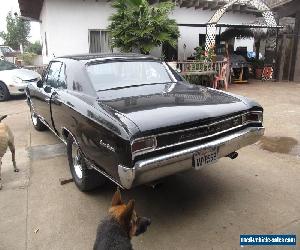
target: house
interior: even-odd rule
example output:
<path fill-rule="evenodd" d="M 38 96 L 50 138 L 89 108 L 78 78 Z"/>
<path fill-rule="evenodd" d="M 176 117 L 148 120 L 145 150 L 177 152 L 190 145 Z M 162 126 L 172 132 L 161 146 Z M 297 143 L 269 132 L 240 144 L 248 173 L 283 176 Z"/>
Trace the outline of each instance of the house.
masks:
<path fill-rule="evenodd" d="M 300 82 L 300 40 L 299 38 L 300 34 L 300 5 L 299 0 L 269 0 L 273 9 L 277 14 L 281 24 L 282 24 L 286 27 L 290 27 L 290 29 L 285 29 L 285 32 L 281 32 L 278 41 L 278 58 L 277 62 L 278 66 L 278 79 L 280 80 L 295 81 Z"/>
<path fill-rule="evenodd" d="M 44 62 L 47 63 L 51 58 L 63 55 L 93 52 L 106 52 L 110 51 L 109 40 L 109 35 L 107 30 L 110 15 L 114 12 L 110 1 L 103 0 L 18 0 L 22 16 L 41 22 L 41 38 L 43 46 L 43 50 Z M 178 22 L 181 35 L 178 41 L 177 49 L 173 49 L 166 46 L 154 50 L 150 53 L 156 56 L 160 56 L 163 49 L 164 53 L 168 55 L 168 59 L 183 60 L 192 55 L 195 47 L 205 44 L 205 39 L 206 29 L 205 25 L 217 10 L 230 1 L 228 0 L 176 0 L 176 7 L 171 16 Z M 226 13 L 222 16 L 219 22 L 226 24 L 238 24 L 253 23 L 258 15 L 262 14 L 257 9 L 237 2 L 228 8 Z M 249 50 L 253 49 L 253 40 L 248 40 L 239 45 L 240 41 L 235 42 L 237 46 L 247 46 Z M 152 4 L 159 0 L 150 0 Z M 227 27 L 222 27 L 218 32 L 222 31 Z"/>

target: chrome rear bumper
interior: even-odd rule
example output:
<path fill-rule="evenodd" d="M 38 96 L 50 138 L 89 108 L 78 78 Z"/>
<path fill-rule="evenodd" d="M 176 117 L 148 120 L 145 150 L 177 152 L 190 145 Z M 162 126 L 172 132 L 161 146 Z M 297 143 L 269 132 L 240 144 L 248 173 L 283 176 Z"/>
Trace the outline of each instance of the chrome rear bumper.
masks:
<path fill-rule="evenodd" d="M 243 147 L 257 142 L 264 133 L 264 127 L 250 127 L 234 133 L 209 142 L 189 148 L 177 151 L 145 160 L 137 161 L 133 168 L 128 168 L 121 165 L 118 166 L 118 172 L 121 184 L 124 188 L 129 189 L 134 186 L 147 183 L 173 174 L 193 168 L 192 164 L 193 154 L 198 151 L 207 148 L 214 147 L 218 147 L 218 158 L 223 157 Z"/>

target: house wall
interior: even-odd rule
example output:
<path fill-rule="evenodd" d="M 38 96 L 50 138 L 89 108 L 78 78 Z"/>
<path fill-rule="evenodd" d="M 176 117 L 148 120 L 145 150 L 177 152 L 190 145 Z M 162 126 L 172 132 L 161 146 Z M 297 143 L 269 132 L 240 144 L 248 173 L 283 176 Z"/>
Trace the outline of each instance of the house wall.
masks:
<path fill-rule="evenodd" d="M 41 27 L 41 35 L 43 39 L 43 44 L 45 45 L 45 31 L 46 32 L 48 48 L 48 56 L 46 56 L 45 46 L 43 49 L 43 55 L 45 56 L 44 63 L 45 63 L 54 57 L 70 54 L 89 53 L 89 46 L 88 35 L 90 29 L 106 29 L 109 23 L 108 18 L 113 12 L 110 2 L 105 1 L 85 0 L 45 0 L 44 3 L 40 18 L 42 20 Z"/>
<path fill-rule="evenodd" d="M 43 47 L 44 63 L 47 63 L 51 58 L 68 54 L 89 53 L 89 46 L 88 35 L 90 29 L 106 29 L 109 24 L 108 18 L 114 11 L 111 7 L 111 3 L 104 0 L 94 1 L 96 0 L 44 0 L 44 4 L 40 15 L 41 25 L 41 34 L 43 42 Z M 194 53 L 194 48 L 198 46 L 199 38 L 199 34 L 206 34 L 205 28 L 185 27 L 179 27 L 181 37 L 178 40 L 178 59 L 182 60 Z M 207 22 L 213 14 L 213 11 L 190 8 L 182 8 L 176 7 L 171 15 L 179 24 L 203 24 Z M 250 15 L 235 13 L 227 13 L 221 18 L 220 23 L 237 24 L 253 22 L 255 19 L 255 15 Z M 161 52 L 160 48 L 153 50 L 154 55 L 159 56 Z M 47 39 L 48 55 L 46 55 L 45 36 Z M 186 50 L 183 49 L 184 44 L 186 44 Z M 247 46 L 252 46 L 248 44 Z"/>

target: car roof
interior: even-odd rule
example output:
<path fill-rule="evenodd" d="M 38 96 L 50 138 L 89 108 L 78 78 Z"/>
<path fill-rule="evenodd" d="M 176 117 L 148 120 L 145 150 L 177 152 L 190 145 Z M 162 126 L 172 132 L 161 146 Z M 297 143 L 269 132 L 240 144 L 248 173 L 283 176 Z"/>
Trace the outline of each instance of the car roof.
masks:
<path fill-rule="evenodd" d="M 78 61 L 84 61 L 85 63 L 89 63 L 94 61 L 107 60 L 112 60 L 117 59 L 115 60 L 122 59 L 146 59 L 158 60 L 155 57 L 147 55 L 132 53 L 92 53 L 90 54 L 68 55 L 66 56 L 57 57 L 56 59 L 70 59 Z"/>

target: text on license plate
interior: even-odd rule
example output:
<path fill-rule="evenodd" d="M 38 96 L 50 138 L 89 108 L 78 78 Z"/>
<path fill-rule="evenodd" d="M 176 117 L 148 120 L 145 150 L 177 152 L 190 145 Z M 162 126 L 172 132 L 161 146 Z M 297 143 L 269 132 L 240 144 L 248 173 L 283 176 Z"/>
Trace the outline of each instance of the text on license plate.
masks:
<path fill-rule="evenodd" d="M 193 160 L 194 168 L 197 170 L 202 168 L 206 165 L 208 165 L 213 163 L 217 161 L 217 147 L 212 147 L 214 148 L 209 148 L 201 150 L 195 153 L 193 157 L 194 157 Z"/>

